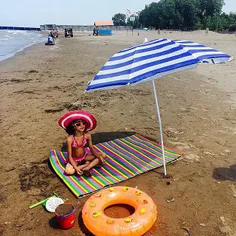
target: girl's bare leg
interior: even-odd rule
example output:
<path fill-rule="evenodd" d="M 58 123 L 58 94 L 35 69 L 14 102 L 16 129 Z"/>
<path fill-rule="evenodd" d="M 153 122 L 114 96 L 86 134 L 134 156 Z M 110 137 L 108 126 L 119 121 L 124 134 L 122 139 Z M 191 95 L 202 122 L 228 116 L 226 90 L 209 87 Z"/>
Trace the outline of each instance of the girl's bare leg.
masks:
<path fill-rule="evenodd" d="M 100 163 L 100 160 L 97 158 L 96 158 L 92 160 L 89 165 L 88 165 L 84 168 L 82 169 L 84 170 L 82 170 L 86 177 L 87 175 L 87 177 L 91 176 L 91 174 L 89 170 Z"/>
<path fill-rule="evenodd" d="M 67 163 L 66 167 L 65 172 L 67 175 L 73 175 L 75 173 L 75 169 L 73 167 L 70 163 Z"/>
<path fill-rule="evenodd" d="M 88 155 L 87 155 L 85 159 L 86 161 L 90 161 L 90 162 L 87 166 L 82 169 L 82 170 L 86 176 L 90 176 L 92 174 L 88 171 L 92 168 L 99 165 L 103 165 L 102 161 L 98 158 L 90 154 Z M 107 156 L 103 153 L 99 153 L 99 155 L 101 155 L 104 160 L 106 157 Z"/>
<path fill-rule="evenodd" d="M 83 173 L 83 168 L 88 166 L 90 162 L 88 161 L 85 162 L 87 163 L 80 165 L 78 165 L 78 170 L 80 171 L 76 172 L 80 175 L 84 174 Z"/>
<path fill-rule="evenodd" d="M 102 167 L 104 164 L 106 158 L 107 158 L 106 154 L 105 154 L 101 152 L 98 154 L 102 157 L 103 161 L 100 161 L 99 166 L 100 167 Z"/>
<path fill-rule="evenodd" d="M 71 175 L 75 174 L 76 171 L 75 170 L 73 166 L 69 163 L 67 163 L 66 167 L 65 172 L 67 175 Z M 80 171 L 78 172 L 76 172 L 80 175 L 84 174 L 83 173 L 82 169 L 87 166 L 88 166 L 90 162 L 88 161 L 86 161 L 86 163 L 82 165 L 79 165 L 78 168 Z"/>
<path fill-rule="evenodd" d="M 83 167 L 83 171 L 88 171 L 92 168 L 100 163 L 100 160 L 98 158 L 94 158 L 84 169 Z"/>
<path fill-rule="evenodd" d="M 103 159 L 105 159 L 107 157 L 106 154 L 101 152 L 100 154 L 102 155 Z"/>
<path fill-rule="evenodd" d="M 88 166 L 90 163 L 89 161 L 86 161 L 86 163 L 82 165 L 78 165 L 78 169 L 83 170 L 83 168 Z"/>

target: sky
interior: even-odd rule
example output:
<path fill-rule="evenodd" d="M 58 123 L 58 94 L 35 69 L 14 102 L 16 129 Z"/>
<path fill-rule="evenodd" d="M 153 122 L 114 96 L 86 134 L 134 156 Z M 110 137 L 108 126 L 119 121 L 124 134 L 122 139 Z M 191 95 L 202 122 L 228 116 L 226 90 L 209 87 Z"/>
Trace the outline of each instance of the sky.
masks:
<path fill-rule="evenodd" d="M 158 0 L 84 0 L 14 0 L 6 0 L 8 1 L 1 0 L 1 4 L 0 25 L 5 26 L 23 26 L 38 27 L 42 24 L 54 24 L 61 25 L 59 24 L 80 25 L 93 25 L 94 21 L 111 21 L 113 16 L 118 13 L 122 13 L 126 14 L 128 8 L 132 13 L 143 10 L 146 4 L 150 4 L 152 2 L 158 2 Z M 223 11 L 227 13 L 232 12 L 236 12 L 236 0 L 225 0 L 226 5 L 223 7 Z"/>

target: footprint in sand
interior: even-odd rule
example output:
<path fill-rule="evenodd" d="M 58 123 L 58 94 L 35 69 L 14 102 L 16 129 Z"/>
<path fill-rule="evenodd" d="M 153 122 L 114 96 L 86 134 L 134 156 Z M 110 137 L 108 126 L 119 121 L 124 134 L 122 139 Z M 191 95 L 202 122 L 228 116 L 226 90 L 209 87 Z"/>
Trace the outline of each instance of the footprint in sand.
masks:
<path fill-rule="evenodd" d="M 183 150 L 189 150 L 192 146 L 193 145 L 185 143 L 170 141 L 172 140 L 168 140 L 168 142 L 175 146 L 177 148 Z"/>
<path fill-rule="evenodd" d="M 221 126 L 224 128 L 228 130 L 234 135 L 236 134 L 236 127 L 234 126 Z"/>
<path fill-rule="evenodd" d="M 185 159 L 192 161 L 199 162 L 200 160 L 200 158 L 197 154 L 185 152 L 185 156 L 184 154 Z"/>
<path fill-rule="evenodd" d="M 49 48 L 49 50 L 61 49 L 60 48 L 60 47 L 54 45 L 54 46 Z"/>
<path fill-rule="evenodd" d="M 233 193 L 233 195 L 236 199 L 236 186 L 233 184 L 231 184 L 230 187 Z"/>
<path fill-rule="evenodd" d="M 222 233 L 223 233 L 228 236 L 235 236 L 235 234 L 231 228 L 226 221 L 225 217 L 220 217 L 222 224 L 223 225 L 219 227 L 219 231 Z"/>
<path fill-rule="evenodd" d="M 181 79 L 177 77 L 173 77 L 173 79 L 177 81 L 181 81 Z"/>
<path fill-rule="evenodd" d="M 168 138 L 169 139 L 173 141 L 178 141 L 178 135 L 182 134 L 185 132 L 176 129 L 174 128 L 169 127 L 167 130 L 167 131 L 164 132 L 165 134 Z"/>
<path fill-rule="evenodd" d="M 20 183 L 20 187 L 22 191 L 27 191 L 31 190 L 35 193 L 36 193 L 35 189 L 40 189 L 40 191 L 43 189 L 50 189 L 51 187 L 49 183 L 53 180 L 52 179 L 56 177 L 54 173 L 48 168 L 48 166 L 43 163 L 43 164 L 38 165 L 40 164 L 34 165 L 31 164 L 27 167 L 25 166 L 20 169 L 19 177 Z"/>
<path fill-rule="evenodd" d="M 209 77 L 209 79 L 208 77 L 206 81 L 209 83 L 214 84 L 218 83 L 218 81 L 216 79 L 212 78 Z"/>
<path fill-rule="evenodd" d="M 209 95 L 207 96 L 211 95 L 211 90 L 209 89 L 201 89 L 199 92 L 204 95 Z"/>
<path fill-rule="evenodd" d="M 165 95 L 166 97 L 171 98 L 175 98 L 179 97 L 171 92 L 173 91 L 167 91 L 167 93 Z"/>
<path fill-rule="evenodd" d="M 185 160 L 194 161 L 199 162 L 200 158 L 197 154 L 194 154 L 192 150 L 190 152 L 190 149 L 192 149 L 195 147 L 191 144 L 178 142 L 174 142 L 170 140 L 167 141 L 176 147 L 176 149 L 178 149 L 184 151 L 184 154 Z"/>

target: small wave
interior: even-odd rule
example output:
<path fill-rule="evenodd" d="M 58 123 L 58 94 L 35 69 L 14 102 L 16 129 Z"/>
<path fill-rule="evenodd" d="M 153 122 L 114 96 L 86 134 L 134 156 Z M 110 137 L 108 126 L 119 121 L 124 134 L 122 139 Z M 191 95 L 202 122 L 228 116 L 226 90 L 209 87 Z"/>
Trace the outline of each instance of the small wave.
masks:
<path fill-rule="evenodd" d="M 8 55 L 8 53 L 4 53 L 6 54 L 0 54 L 0 57 L 4 57 Z"/>
<path fill-rule="evenodd" d="M 28 32 L 26 31 L 18 34 L 19 31 L 15 32 L 14 31 L 8 32 L 10 31 L 4 32 L 8 34 L 0 34 L 1 47 L 0 48 L 0 61 L 4 60 L 15 55 L 17 53 L 25 49 L 26 48 L 38 43 L 45 41 L 45 38 L 40 33 L 36 32 Z"/>

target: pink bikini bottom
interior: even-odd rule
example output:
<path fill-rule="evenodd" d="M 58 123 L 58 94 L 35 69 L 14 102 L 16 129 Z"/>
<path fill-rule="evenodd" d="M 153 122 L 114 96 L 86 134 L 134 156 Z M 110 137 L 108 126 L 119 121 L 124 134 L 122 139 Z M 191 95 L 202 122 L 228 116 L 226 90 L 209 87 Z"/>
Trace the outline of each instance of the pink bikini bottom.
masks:
<path fill-rule="evenodd" d="M 85 158 L 89 153 L 90 155 L 90 152 L 86 150 L 85 149 L 84 155 L 81 157 L 72 157 L 74 161 L 80 163 L 81 164 L 85 163 Z"/>

